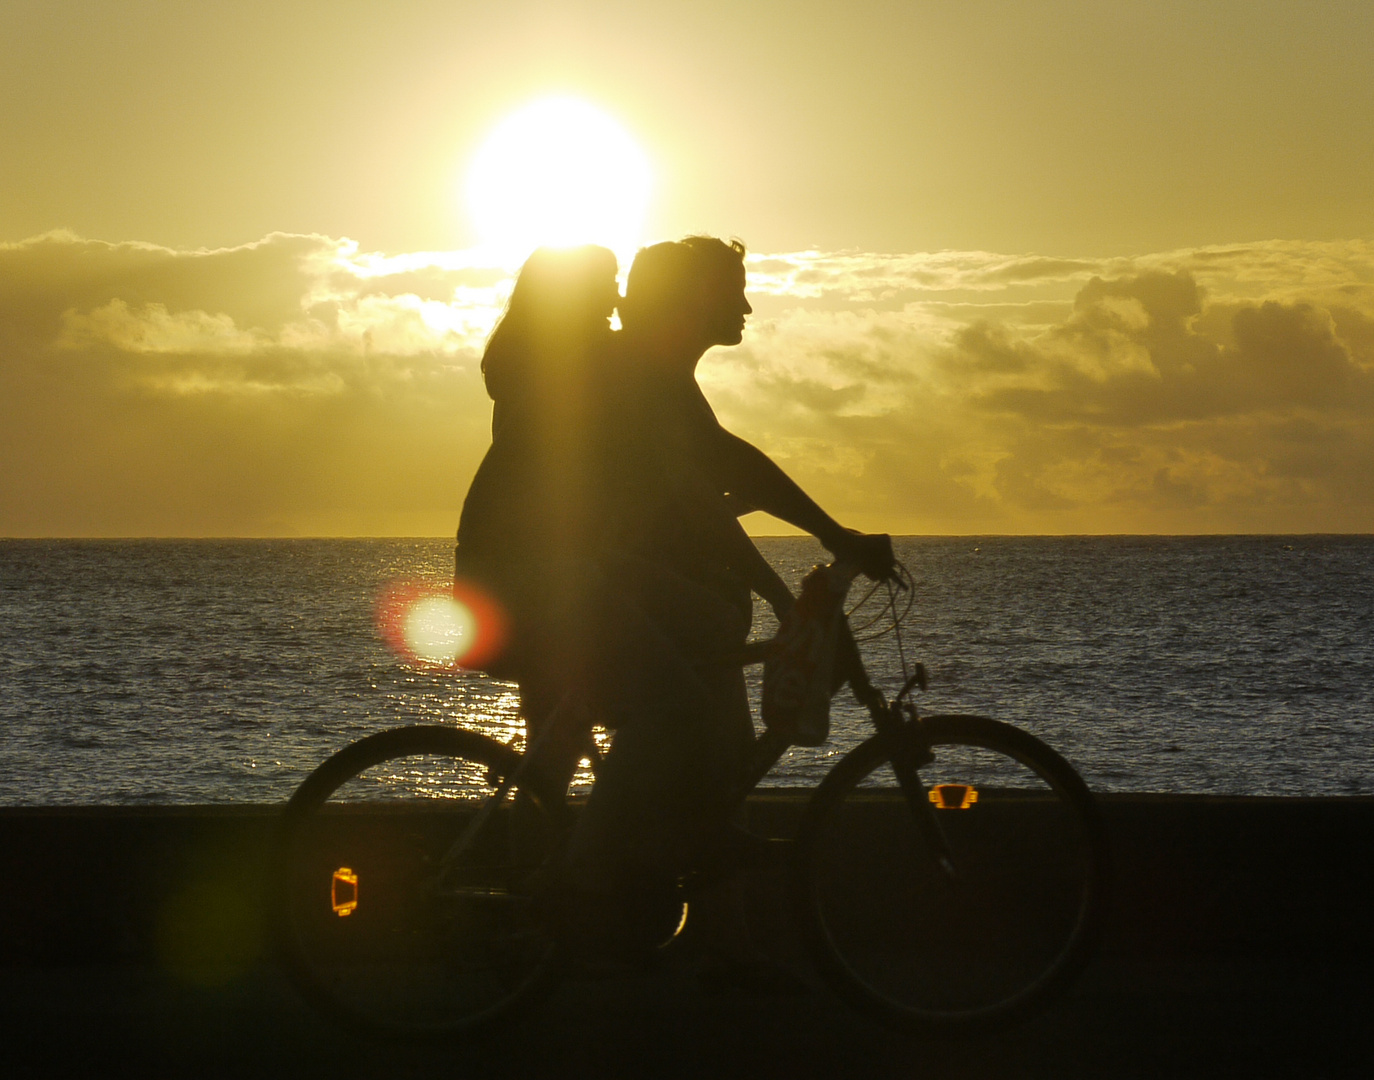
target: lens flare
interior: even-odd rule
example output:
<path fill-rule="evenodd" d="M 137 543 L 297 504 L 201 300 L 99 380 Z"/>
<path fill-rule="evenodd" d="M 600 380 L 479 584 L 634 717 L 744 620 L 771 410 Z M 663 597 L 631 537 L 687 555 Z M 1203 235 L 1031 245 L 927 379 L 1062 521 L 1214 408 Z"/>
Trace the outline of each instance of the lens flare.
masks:
<path fill-rule="evenodd" d="M 455 661 L 467 651 L 476 630 L 476 623 L 468 609 L 450 597 L 434 596 L 419 601 L 412 605 L 405 615 L 402 631 L 408 650 L 422 661 L 433 664 L 447 664 Z"/>
<path fill-rule="evenodd" d="M 377 625 L 384 639 L 403 660 L 420 667 L 443 668 L 480 668 L 491 662 L 505 647 L 507 622 L 502 608 L 490 595 L 469 582 L 408 582 L 392 582 L 382 591 L 377 606 Z"/>

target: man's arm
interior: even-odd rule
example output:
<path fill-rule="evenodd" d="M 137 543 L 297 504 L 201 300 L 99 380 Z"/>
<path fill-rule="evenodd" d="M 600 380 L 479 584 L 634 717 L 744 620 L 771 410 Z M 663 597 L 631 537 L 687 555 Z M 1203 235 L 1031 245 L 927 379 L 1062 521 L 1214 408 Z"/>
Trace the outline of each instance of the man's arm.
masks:
<path fill-rule="evenodd" d="M 884 534 L 860 534 L 841 526 L 799 487 L 782 469 L 755 446 L 729 432 L 713 421 L 714 431 L 710 432 L 706 443 L 707 468 L 723 490 L 750 507 L 765 511 L 815 536 L 824 546 L 838 557 L 855 561 L 866 574 L 876 580 L 889 576 L 894 560 L 890 538 Z"/>
<path fill-rule="evenodd" d="M 807 495 L 782 469 L 755 446 L 717 425 L 707 444 L 708 470 L 725 490 L 752 507 L 765 511 L 813 535 L 833 552 L 847 531 Z"/>
<path fill-rule="evenodd" d="M 753 543 L 718 491 L 706 476 L 695 469 L 685 468 L 679 472 L 678 479 L 685 491 L 689 492 L 696 507 L 695 523 L 709 538 L 708 542 L 748 581 L 750 588 L 768 603 L 780 620 L 796 601 L 789 588 Z"/>
<path fill-rule="evenodd" d="M 732 544 L 735 564 L 744 575 L 750 586 L 771 608 L 780 620 L 793 605 L 795 598 L 786 584 L 748 536 L 736 520 L 731 523 L 737 531 Z"/>

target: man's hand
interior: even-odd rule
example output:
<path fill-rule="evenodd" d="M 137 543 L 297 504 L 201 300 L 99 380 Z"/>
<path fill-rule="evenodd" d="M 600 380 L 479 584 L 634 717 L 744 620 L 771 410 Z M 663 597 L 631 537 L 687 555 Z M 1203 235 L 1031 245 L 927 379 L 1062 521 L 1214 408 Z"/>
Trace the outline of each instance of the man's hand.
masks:
<path fill-rule="evenodd" d="M 780 624 L 795 605 L 796 599 L 789 591 L 785 590 L 765 598 Z"/>
<path fill-rule="evenodd" d="M 770 607 L 780 623 L 795 604 L 796 599 L 780 576 L 769 565 L 767 573 L 755 587 L 761 597 Z"/>
<path fill-rule="evenodd" d="M 875 581 L 896 580 L 895 559 L 890 536 L 886 534 L 865 534 L 846 529 L 835 541 L 831 548 L 837 559 L 855 563 L 866 576 Z"/>

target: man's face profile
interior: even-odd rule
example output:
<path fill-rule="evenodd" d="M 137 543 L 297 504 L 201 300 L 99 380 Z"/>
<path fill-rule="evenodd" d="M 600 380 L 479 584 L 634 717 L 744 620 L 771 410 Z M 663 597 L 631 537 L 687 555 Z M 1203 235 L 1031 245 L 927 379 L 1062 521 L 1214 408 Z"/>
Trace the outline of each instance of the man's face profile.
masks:
<path fill-rule="evenodd" d="M 744 267 L 740 265 L 713 276 L 703 291 L 701 315 L 710 345 L 730 346 L 741 344 L 746 317 L 753 311 L 745 295 L 746 275 Z"/>

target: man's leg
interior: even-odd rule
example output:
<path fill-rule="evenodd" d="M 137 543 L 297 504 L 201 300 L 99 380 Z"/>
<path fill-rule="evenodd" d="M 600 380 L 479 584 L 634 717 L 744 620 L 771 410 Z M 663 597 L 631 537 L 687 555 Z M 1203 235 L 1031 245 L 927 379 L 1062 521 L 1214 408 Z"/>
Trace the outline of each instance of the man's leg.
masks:
<path fill-rule="evenodd" d="M 731 796 L 738 792 L 753 734 L 741 670 L 693 660 L 726 651 L 747 632 L 738 611 L 712 592 L 660 570 L 647 590 L 642 579 L 630 581 L 633 593 L 617 589 L 598 610 L 599 664 L 597 683 L 628 718 L 617 731 L 574 838 L 572 860 L 589 886 L 599 877 L 640 873 L 673 878 L 686 869 L 704 835 L 724 821 Z"/>

